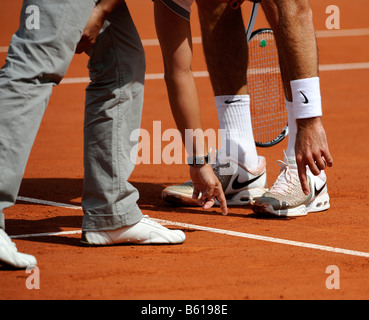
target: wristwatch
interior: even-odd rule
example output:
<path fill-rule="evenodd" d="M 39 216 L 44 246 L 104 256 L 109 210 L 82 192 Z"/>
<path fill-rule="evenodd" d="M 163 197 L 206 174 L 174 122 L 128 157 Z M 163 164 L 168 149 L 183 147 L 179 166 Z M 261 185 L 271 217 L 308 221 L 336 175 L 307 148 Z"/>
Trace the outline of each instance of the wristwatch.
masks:
<path fill-rule="evenodd" d="M 207 155 L 203 156 L 189 156 L 187 159 L 187 161 L 188 165 L 193 166 L 201 166 L 210 163 L 210 157 L 208 153 Z"/>

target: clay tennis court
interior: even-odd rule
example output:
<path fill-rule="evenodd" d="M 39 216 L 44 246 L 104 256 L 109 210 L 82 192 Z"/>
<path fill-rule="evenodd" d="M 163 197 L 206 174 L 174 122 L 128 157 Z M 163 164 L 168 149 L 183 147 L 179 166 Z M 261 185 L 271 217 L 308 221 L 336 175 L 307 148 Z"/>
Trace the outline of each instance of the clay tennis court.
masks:
<path fill-rule="evenodd" d="M 229 215 L 223 217 L 218 207 L 205 212 L 199 208 L 174 207 L 161 200 L 161 190 L 168 185 L 183 183 L 189 179 L 187 165 L 145 164 L 137 165 L 130 180 L 140 191 L 139 205 L 144 213 L 171 228 L 180 228 L 188 238 L 182 246 L 144 246 L 84 247 L 80 245 L 82 216 L 81 201 L 83 182 L 83 125 L 84 91 L 87 84 L 87 55 L 75 56 L 63 83 L 55 88 L 32 151 L 16 205 L 5 211 L 6 229 L 20 250 L 37 256 L 40 279 L 40 289 L 27 289 L 26 282 L 29 275 L 23 270 L 15 271 L 0 267 L 0 299 L 105 299 L 140 300 L 173 299 L 177 300 L 310 299 L 369 299 L 369 169 L 369 138 L 367 131 L 369 120 L 368 100 L 369 88 L 369 30 L 367 19 L 369 4 L 366 0 L 346 1 L 311 0 L 320 54 L 320 74 L 325 127 L 334 164 L 327 172 L 331 208 L 325 212 L 309 214 L 305 217 L 286 219 L 258 217 L 248 207 L 229 207 Z M 175 127 L 167 97 L 165 83 L 160 75 L 163 71 L 160 48 L 154 40 L 156 36 L 153 21 L 153 6 L 150 0 L 127 0 L 145 46 L 147 61 L 147 76 L 142 127 L 152 133 L 154 121 L 161 121 L 161 131 Z M 193 34 L 195 38 L 193 71 L 197 72 L 197 82 L 201 101 L 204 128 L 218 128 L 216 109 L 203 55 L 196 6 L 192 15 Z M 0 64 L 5 63 L 6 47 L 18 26 L 22 0 L 0 1 Z M 258 149 L 259 154 L 267 158 L 268 184 L 273 183 L 279 172 L 276 161 L 282 157 L 288 143 L 286 139 L 279 144 L 267 149 Z M 327 6 L 334 4 L 340 8 L 340 30 L 326 30 Z M 339 289 L 329 289 L 326 285 L 328 265 L 339 269 Z M 266 27 L 263 15 L 259 14 L 256 27 Z M 251 5 L 247 3 L 242 7 L 247 20 Z M 169 144 L 163 140 L 162 148 Z"/>

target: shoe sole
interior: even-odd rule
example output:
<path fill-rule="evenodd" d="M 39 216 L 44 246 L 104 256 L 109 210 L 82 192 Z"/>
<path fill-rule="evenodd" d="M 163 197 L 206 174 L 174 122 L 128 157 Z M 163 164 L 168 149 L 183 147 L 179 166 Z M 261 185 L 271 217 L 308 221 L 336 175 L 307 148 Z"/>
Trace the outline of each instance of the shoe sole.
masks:
<path fill-rule="evenodd" d="M 232 206 L 248 206 L 253 205 L 255 201 L 263 195 L 267 190 L 266 188 L 254 188 L 252 189 L 244 190 L 238 193 L 230 195 L 226 195 L 227 205 Z M 162 190 L 162 199 L 167 202 L 172 203 L 183 206 L 189 206 L 198 207 L 199 205 L 196 199 L 192 199 L 192 195 L 173 191 L 169 191 Z M 215 205 L 220 206 L 218 201 L 216 198 Z"/>
<path fill-rule="evenodd" d="M 122 238 L 114 240 L 102 241 L 96 242 L 88 240 L 85 232 L 82 232 L 82 236 L 80 242 L 83 246 L 98 247 L 108 246 L 129 245 L 176 245 L 184 243 L 186 237 L 182 231 L 176 230 L 170 231 L 177 234 L 177 238 L 175 241 L 173 238 L 173 235 L 164 234 L 158 235 L 158 231 L 150 231 L 150 237 L 148 238 L 139 239 L 138 237 L 126 238 Z M 172 241 L 168 239 L 168 236 L 172 237 Z"/>
<path fill-rule="evenodd" d="M 130 241 L 105 244 L 91 244 L 91 243 L 80 240 L 81 245 L 85 247 L 95 247 L 95 248 L 99 247 L 126 246 L 150 246 L 148 245 L 155 246 L 168 246 L 168 245 L 172 246 L 179 245 L 183 244 L 186 241 L 184 240 L 180 242 L 151 242 L 146 241 L 138 242 L 128 242 Z"/>
<path fill-rule="evenodd" d="M 330 207 L 329 199 L 330 200 L 328 193 L 327 192 L 317 197 L 307 205 L 307 211 L 308 213 L 313 212 L 319 212 L 328 210 Z"/>
<path fill-rule="evenodd" d="M 305 216 L 311 212 L 320 212 L 328 210 L 330 207 L 329 201 L 329 197 L 328 193 L 324 193 L 317 197 L 306 205 L 296 206 L 298 207 L 288 209 L 278 210 L 274 209 L 270 204 L 262 203 L 264 204 L 259 204 L 253 207 L 254 212 L 260 214 L 269 214 L 274 216 L 285 217 L 294 217 Z"/>

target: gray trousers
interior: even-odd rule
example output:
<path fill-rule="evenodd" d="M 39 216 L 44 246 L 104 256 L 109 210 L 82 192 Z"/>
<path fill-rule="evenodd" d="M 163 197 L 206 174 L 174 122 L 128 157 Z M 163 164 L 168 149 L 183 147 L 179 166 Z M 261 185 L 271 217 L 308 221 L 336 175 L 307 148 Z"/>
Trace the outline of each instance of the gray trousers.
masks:
<path fill-rule="evenodd" d="M 138 191 L 127 181 L 134 168 L 134 164 L 130 159 L 131 149 L 138 143 L 130 139 L 131 132 L 140 127 L 143 99 L 145 64 L 144 51 L 139 37 L 126 5 L 122 4 L 110 16 L 92 51 L 88 65 L 91 81 L 86 90 L 86 98 L 84 132 L 84 161 L 85 173 L 82 203 L 84 214 L 82 229 L 86 231 L 99 230 L 109 230 L 136 223 L 143 217 L 137 205 Z M 75 49 L 94 5 L 94 0 L 24 0 L 22 9 L 19 29 L 12 37 L 5 65 L 0 71 L 0 227 L 5 229 L 3 210 L 15 204 L 30 152 L 54 86 L 62 80 L 73 57 Z M 37 12 L 37 8 L 39 12 L 39 25 L 37 25 Z"/>

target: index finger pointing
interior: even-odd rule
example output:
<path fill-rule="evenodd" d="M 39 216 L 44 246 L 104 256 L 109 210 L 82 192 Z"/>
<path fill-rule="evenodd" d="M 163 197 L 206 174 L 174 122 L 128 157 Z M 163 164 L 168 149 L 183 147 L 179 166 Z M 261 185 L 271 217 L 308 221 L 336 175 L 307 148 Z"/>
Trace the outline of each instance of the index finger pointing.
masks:
<path fill-rule="evenodd" d="M 228 213 L 227 202 L 223 191 L 220 185 L 220 188 L 218 187 L 215 188 L 215 192 L 214 194 L 216 197 L 220 205 L 221 210 L 223 215 L 227 215 Z"/>

